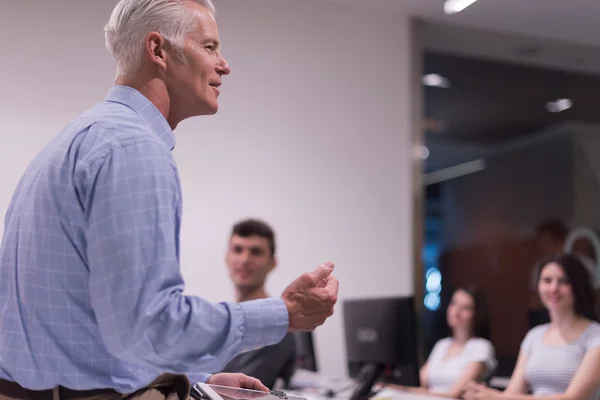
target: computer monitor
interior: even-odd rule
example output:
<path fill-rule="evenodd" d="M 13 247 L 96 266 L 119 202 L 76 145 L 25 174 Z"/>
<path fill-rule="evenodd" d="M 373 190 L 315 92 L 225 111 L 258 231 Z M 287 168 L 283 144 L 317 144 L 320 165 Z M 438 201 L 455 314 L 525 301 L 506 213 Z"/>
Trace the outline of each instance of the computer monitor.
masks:
<path fill-rule="evenodd" d="M 345 331 L 346 348 L 349 373 L 351 377 L 357 379 L 358 385 L 352 396 L 352 400 L 370 398 L 372 385 L 378 380 L 384 382 L 412 386 L 419 386 L 417 339 L 416 330 L 416 316 L 414 302 L 414 297 L 405 297 L 379 298 L 353 300 L 347 300 L 343 302 L 343 312 Z"/>
<path fill-rule="evenodd" d="M 315 354 L 313 339 L 313 332 L 293 332 L 294 337 L 296 346 L 296 367 L 311 371 L 318 372 Z"/>

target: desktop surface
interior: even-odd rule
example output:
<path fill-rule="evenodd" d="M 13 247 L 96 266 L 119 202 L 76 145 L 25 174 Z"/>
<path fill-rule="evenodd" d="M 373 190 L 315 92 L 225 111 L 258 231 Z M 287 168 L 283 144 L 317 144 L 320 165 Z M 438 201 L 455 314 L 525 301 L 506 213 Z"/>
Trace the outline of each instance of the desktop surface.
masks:
<path fill-rule="evenodd" d="M 291 390 L 284 390 L 286 394 L 302 397 L 308 400 L 349 400 L 353 393 L 356 383 L 353 379 L 342 377 L 330 377 L 309 371 L 299 369 L 292 377 L 291 381 L 295 389 Z M 390 387 L 384 387 L 369 399 L 371 400 L 447 400 L 449 399 L 428 395 L 411 393 L 400 391 Z"/>
<path fill-rule="evenodd" d="M 448 400 L 448 398 L 424 394 L 410 393 L 389 388 L 385 388 L 373 396 L 368 400 Z M 298 390 L 285 392 L 289 394 L 304 398 L 307 400 L 349 400 L 351 395 L 351 391 L 347 391 L 340 393 L 338 393 L 334 396 L 329 396 L 322 391 Z"/>

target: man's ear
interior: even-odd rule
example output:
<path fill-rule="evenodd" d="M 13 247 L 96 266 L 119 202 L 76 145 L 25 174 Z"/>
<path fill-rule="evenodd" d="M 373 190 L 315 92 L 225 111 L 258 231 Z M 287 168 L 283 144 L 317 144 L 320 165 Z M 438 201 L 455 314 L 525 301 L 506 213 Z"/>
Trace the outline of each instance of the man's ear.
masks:
<path fill-rule="evenodd" d="M 273 256 L 272 258 L 272 262 L 270 267 L 269 272 L 273 271 L 276 267 L 278 263 L 278 260 L 276 256 Z"/>
<path fill-rule="evenodd" d="M 229 260 L 228 260 L 230 252 L 228 247 L 227 250 L 225 253 L 224 259 L 225 263 L 226 266 L 229 267 Z"/>
<path fill-rule="evenodd" d="M 145 56 L 151 64 L 158 67 L 163 70 L 166 70 L 166 64 L 168 55 L 166 49 L 168 44 L 164 37 L 160 34 L 156 32 L 151 32 L 146 36 L 144 46 L 144 52 Z"/>

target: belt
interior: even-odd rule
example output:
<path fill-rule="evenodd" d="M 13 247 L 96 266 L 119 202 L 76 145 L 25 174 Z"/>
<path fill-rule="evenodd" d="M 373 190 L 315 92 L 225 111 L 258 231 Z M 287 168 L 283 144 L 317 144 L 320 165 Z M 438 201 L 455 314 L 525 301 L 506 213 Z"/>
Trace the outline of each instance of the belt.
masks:
<path fill-rule="evenodd" d="M 17 399 L 39 400 L 54 399 L 54 389 L 40 390 L 32 390 L 24 388 L 17 383 L 8 380 L 0 379 L 0 394 L 9 397 Z M 60 386 L 58 389 L 58 395 L 61 400 L 68 399 L 79 399 L 106 394 L 119 394 L 115 390 L 111 389 L 75 390 Z"/>

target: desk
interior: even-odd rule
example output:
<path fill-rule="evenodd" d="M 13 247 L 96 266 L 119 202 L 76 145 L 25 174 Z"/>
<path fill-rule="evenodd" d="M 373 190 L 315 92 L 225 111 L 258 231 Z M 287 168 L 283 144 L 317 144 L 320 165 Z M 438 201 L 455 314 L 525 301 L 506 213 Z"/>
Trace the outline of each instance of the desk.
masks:
<path fill-rule="evenodd" d="M 495 376 L 497 377 L 493 377 L 490 381 L 489 386 L 496 389 L 503 390 L 508 386 L 510 379 L 510 377 L 501 377 Z"/>
<path fill-rule="evenodd" d="M 384 389 L 370 399 L 373 400 L 449 400 L 448 398 L 440 397 L 426 394 L 422 394 L 410 393 L 396 390 L 392 389 L 388 389 L 384 388 Z"/>
<path fill-rule="evenodd" d="M 374 396 L 369 399 L 372 400 L 450 400 L 447 398 L 439 397 L 430 395 L 410 393 L 391 389 L 384 389 Z M 291 391 L 287 390 L 286 393 L 291 395 L 303 397 L 309 400 L 349 400 L 352 391 L 347 391 L 338 393 L 333 397 L 326 396 L 323 392 L 302 390 L 293 390 Z"/>
<path fill-rule="evenodd" d="M 291 395 L 303 397 L 309 400 L 348 400 L 353 392 L 355 383 L 352 379 L 339 377 L 327 377 L 314 372 L 298 369 L 292 378 L 290 384 L 296 389 L 290 390 L 284 390 L 284 392 Z M 449 400 L 446 398 L 421 394 L 410 393 L 385 387 L 369 400 Z"/>

